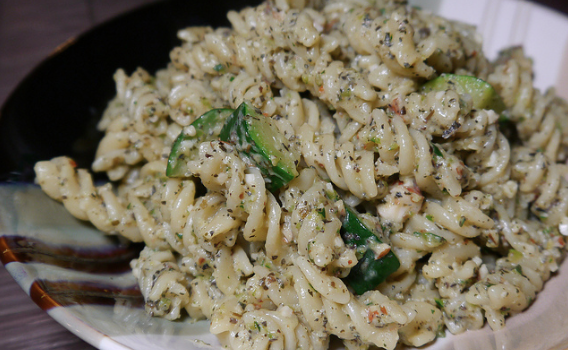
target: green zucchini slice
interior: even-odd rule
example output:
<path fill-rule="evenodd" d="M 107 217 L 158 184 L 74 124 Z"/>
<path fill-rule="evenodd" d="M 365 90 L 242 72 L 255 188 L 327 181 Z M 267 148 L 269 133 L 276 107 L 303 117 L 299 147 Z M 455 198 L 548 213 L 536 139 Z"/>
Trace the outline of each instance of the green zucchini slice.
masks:
<path fill-rule="evenodd" d="M 377 258 L 371 246 L 382 243 L 378 237 L 360 220 L 355 210 L 346 206 L 346 215 L 343 221 L 341 231 L 341 235 L 344 241 L 348 246 L 355 247 L 357 251 L 362 253 L 362 257 L 358 261 L 357 265 L 352 268 L 348 276 L 343 280 L 353 289 L 355 293 L 359 295 L 375 288 L 400 267 L 400 262 L 392 250 L 382 257 Z"/>
<path fill-rule="evenodd" d="M 298 175 L 297 166 L 301 155 L 292 147 L 284 135 L 279 131 L 272 118 L 265 116 L 249 102 L 245 100 L 229 118 L 220 133 L 220 140 L 234 144 L 241 157 L 259 168 L 265 180 L 267 188 L 271 191 L 275 191 L 284 186 Z"/>
<path fill-rule="evenodd" d="M 187 128 L 178 135 L 172 147 L 168 160 L 166 175 L 169 177 L 177 177 L 190 176 L 187 167 L 187 161 L 193 159 L 197 156 L 199 144 L 206 141 L 217 139 L 228 118 L 235 111 L 231 109 L 213 109 L 203 114 L 192 123 L 190 128 Z M 191 129 L 191 134 L 187 132 Z"/>
<path fill-rule="evenodd" d="M 491 85 L 483 80 L 473 76 L 449 74 L 443 74 L 438 77 L 425 83 L 422 87 L 422 92 L 454 90 L 460 94 L 468 94 L 472 97 L 473 103 L 473 107 L 477 109 L 492 109 L 498 114 L 502 113 L 506 108 L 501 98 Z"/>

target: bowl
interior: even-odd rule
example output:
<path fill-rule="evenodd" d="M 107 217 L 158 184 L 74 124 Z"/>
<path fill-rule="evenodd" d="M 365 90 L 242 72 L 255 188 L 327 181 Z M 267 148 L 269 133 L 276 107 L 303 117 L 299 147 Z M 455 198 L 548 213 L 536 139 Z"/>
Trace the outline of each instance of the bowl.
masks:
<path fill-rule="evenodd" d="M 5 267 L 32 300 L 56 320 L 78 336 L 99 349 L 185 349 L 220 348 L 216 337 L 209 333 L 208 321 L 194 322 L 187 318 L 174 322 L 148 316 L 143 309 L 143 300 L 129 266 L 130 260 L 137 256 L 142 246 L 101 234 L 93 227 L 72 217 L 62 206 L 49 198 L 34 183 L 33 165 L 38 161 L 65 154 L 74 158 L 80 167 L 90 167 L 100 135 L 94 128 L 114 90 L 113 74 L 119 66 L 129 72 L 140 66 L 153 72 L 167 64 L 170 50 L 179 43 L 176 31 L 190 25 L 227 25 L 225 12 L 259 1 L 223 1 L 191 2 L 184 0 L 171 0 L 151 4 L 111 20 L 70 41 L 53 53 L 19 84 L 0 111 L 0 256 Z M 567 61 L 568 19 L 562 15 L 532 3 L 509 0 L 498 1 L 428 0 L 411 2 L 447 17 L 475 24 L 488 39 L 484 44 L 488 56 L 495 57 L 500 47 L 522 44 L 535 63 L 536 84 L 541 90 L 554 85 L 561 96 L 568 97 L 568 70 L 563 63 Z M 506 329 L 494 332 L 487 327 L 456 336 L 449 335 L 428 346 L 427 350 L 474 349 L 562 349 L 568 347 L 568 323 L 564 316 L 568 311 L 568 262 L 565 261 L 528 310 L 508 319 Z"/>

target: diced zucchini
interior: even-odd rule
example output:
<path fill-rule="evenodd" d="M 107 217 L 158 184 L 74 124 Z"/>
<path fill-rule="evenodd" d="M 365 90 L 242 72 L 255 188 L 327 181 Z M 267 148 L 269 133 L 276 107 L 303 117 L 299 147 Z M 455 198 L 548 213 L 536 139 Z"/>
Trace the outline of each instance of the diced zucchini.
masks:
<path fill-rule="evenodd" d="M 346 215 L 343 221 L 341 231 L 341 235 L 345 243 L 349 246 L 355 247 L 358 251 L 360 250 L 364 251 L 356 266 L 352 268 L 348 276 L 344 279 L 350 287 L 352 287 L 355 293 L 359 295 L 375 288 L 400 267 L 400 262 L 394 253 L 390 251 L 384 256 L 377 258 L 374 251 L 369 247 L 373 244 L 382 243 L 379 239 L 359 218 L 354 209 L 346 207 Z"/>
<path fill-rule="evenodd" d="M 433 91 L 437 91 L 454 90 L 460 94 L 468 94 L 472 97 L 473 103 L 473 107 L 477 109 L 492 109 L 498 114 L 502 113 L 505 109 L 505 105 L 499 95 L 491 85 L 483 80 L 473 76 L 449 74 L 443 74 L 438 77 L 426 83 L 422 86 L 422 91 L 426 92 Z"/>
<path fill-rule="evenodd" d="M 267 188 L 271 191 L 277 190 L 285 185 L 298 175 L 297 166 L 301 155 L 291 147 L 290 143 L 274 124 L 272 118 L 265 116 L 249 102 L 244 101 L 235 111 L 227 121 L 225 126 L 221 131 L 219 139 L 234 144 L 241 157 L 259 168 L 265 180 Z"/>
<path fill-rule="evenodd" d="M 198 145 L 203 142 L 216 139 L 219 135 L 227 119 L 235 111 L 231 109 L 214 109 L 205 113 L 194 121 L 189 128 L 193 132 L 190 134 L 187 133 L 187 129 L 181 132 L 173 144 L 168 160 L 166 175 L 170 177 L 175 177 L 190 176 L 187 167 L 187 161 L 193 159 L 197 156 L 198 149 Z"/>

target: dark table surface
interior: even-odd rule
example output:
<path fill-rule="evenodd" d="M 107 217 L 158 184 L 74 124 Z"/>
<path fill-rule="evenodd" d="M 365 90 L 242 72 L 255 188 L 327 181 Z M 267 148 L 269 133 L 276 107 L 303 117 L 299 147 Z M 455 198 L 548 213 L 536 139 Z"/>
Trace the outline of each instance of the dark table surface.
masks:
<path fill-rule="evenodd" d="M 157 0 L 0 0 L 0 106 L 4 103 L 9 94 L 25 75 L 59 45 L 68 39 L 87 30 L 95 25 L 120 13 Z M 17 349 L 49 350 L 54 349 L 62 350 L 71 349 L 95 349 L 81 340 L 51 318 L 31 301 L 25 293 L 2 266 L 0 270 L 0 349 L 6 350 Z M 539 2 L 564 13 L 568 13 L 568 0 L 540 0 Z"/>

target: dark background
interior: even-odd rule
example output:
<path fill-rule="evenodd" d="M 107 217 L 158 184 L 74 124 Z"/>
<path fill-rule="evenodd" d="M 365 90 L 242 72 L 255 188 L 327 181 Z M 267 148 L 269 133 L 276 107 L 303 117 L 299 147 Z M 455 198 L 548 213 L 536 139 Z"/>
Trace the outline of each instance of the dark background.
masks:
<path fill-rule="evenodd" d="M 547 6 L 551 8 L 555 9 L 561 12 L 568 13 L 568 1 L 564 0 L 540 0 L 538 1 L 533 1 Z"/>

